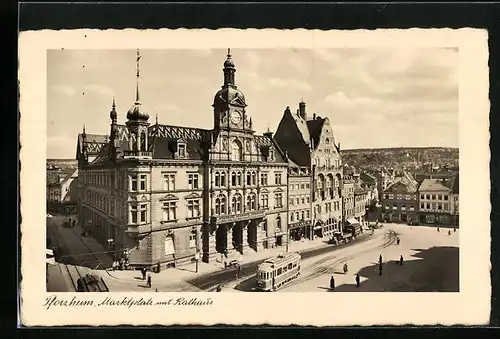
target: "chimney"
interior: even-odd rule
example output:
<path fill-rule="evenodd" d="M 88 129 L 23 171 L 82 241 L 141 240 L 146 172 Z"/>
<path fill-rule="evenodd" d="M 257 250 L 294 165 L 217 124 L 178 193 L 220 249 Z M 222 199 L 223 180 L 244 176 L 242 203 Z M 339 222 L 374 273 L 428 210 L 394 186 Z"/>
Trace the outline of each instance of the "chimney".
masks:
<path fill-rule="evenodd" d="M 306 106 L 305 102 L 301 101 L 299 104 L 299 114 L 302 119 L 306 120 Z"/>

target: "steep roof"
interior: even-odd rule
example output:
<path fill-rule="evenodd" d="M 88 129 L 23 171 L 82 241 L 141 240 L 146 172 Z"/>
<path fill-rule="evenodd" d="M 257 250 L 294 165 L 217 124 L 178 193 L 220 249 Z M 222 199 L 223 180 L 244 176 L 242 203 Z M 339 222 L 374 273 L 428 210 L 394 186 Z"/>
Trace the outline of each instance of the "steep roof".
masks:
<path fill-rule="evenodd" d="M 442 180 L 443 179 L 424 179 L 420 185 L 419 190 L 420 191 L 430 192 L 437 191 L 448 191 L 450 190 L 449 183 L 447 186 L 447 182 Z"/>
<path fill-rule="evenodd" d="M 403 173 L 395 178 L 384 191 L 385 192 L 391 192 L 397 188 L 402 187 L 406 193 L 413 193 L 417 192 L 418 188 L 418 183 L 414 180 L 412 176 L 406 172 L 403 172 Z"/>
<path fill-rule="evenodd" d="M 363 194 L 368 192 L 369 191 L 363 188 L 357 183 L 355 183 L 354 186 L 354 194 Z"/>
<path fill-rule="evenodd" d="M 365 172 L 361 172 L 360 175 L 360 179 L 365 183 L 369 185 L 375 185 L 376 181 L 375 177 L 371 175 L 370 174 Z"/>
<path fill-rule="evenodd" d="M 307 125 L 309 132 L 310 136 L 312 139 L 314 143 L 313 145 L 315 150 L 316 149 L 319 143 L 321 135 L 323 125 L 325 121 L 325 118 L 316 117 L 315 119 L 307 120 Z"/>
<path fill-rule="evenodd" d="M 296 114 L 292 114 L 288 107 L 285 111 L 274 136 L 277 143 L 283 151 L 287 151 L 289 159 L 290 159 L 299 166 L 310 166 L 311 161 L 310 144 L 310 135 L 306 121 Z"/>

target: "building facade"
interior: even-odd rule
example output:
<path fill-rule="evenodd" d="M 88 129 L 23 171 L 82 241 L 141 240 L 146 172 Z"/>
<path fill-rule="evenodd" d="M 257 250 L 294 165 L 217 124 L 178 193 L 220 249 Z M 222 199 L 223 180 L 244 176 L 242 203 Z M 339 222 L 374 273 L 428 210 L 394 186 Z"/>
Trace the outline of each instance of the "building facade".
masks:
<path fill-rule="evenodd" d="M 311 201 L 310 197 L 311 187 L 310 189 L 311 181 L 310 168 L 306 166 L 301 167 L 297 165 L 290 160 L 290 165 L 288 173 L 288 186 L 289 200 L 288 204 L 289 222 L 289 238 L 296 241 L 308 237 L 311 233 Z"/>
<path fill-rule="evenodd" d="M 371 191 L 364 189 L 360 184 L 358 180 L 354 184 L 354 217 L 360 224 L 364 224 L 366 220 L 365 220 L 367 209 L 370 204 L 369 196 Z"/>
<path fill-rule="evenodd" d="M 118 113 L 114 102 L 110 113 L 111 125 L 109 138 L 90 137 L 84 132 L 78 136 L 77 155 L 80 173 L 79 182 L 81 188 L 79 218 L 85 228 L 117 256 L 125 257 L 131 266 L 155 265 L 166 266 L 187 264 L 199 258 L 206 262 L 219 258 L 223 260 L 236 252 L 256 251 L 277 246 L 285 246 L 288 240 L 287 182 L 288 160 L 270 133 L 255 135 L 247 108 L 245 97 L 235 82 L 235 65 L 229 52 L 223 68 L 223 87 L 215 94 L 213 105 L 214 126 L 211 130 L 149 123 L 149 115 L 143 110 L 139 95 L 139 54 L 137 58 L 137 88 L 135 104 L 127 111 L 127 122 L 123 125 L 118 124 Z"/>
<path fill-rule="evenodd" d="M 296 113 L 292 113 L 289 107 L 287 107 L 276 131 L 275 138 L 282 149 L 287 152 L 289 159 L 300 167 L 306 167 L 310 169 L 311 182 L 310 186 L 311 208 L 311 233 L 306 237 L 311 238 L 316 236 L 325 237 L 342 232 L 342 197 L 343 183 L 342 162 L 340 152 L 340 144 L 336 143 L 332 127 L 328 118 L 322 118 L 313 114 L 312 118 L 307 115 L 305 102 L 300 102 Z"/>
<path fill-rule="evenodd" d="M 76 213 L 77 203 L 77 187 L 78 169 L 70 168 L 63 169 L 57 168 L 48 168 L 46 178 L 46 198 L 47 210 L 63 214 L 69 214 Z"/>
<path fill-rule="evenodd" d="M 452 191 L 452 200 L 451 217 L 451 221 L 453 226 L 459 226 L 459 174 L 457 173 L 453 180 Z"/>
<path fill-rule="evenodd" d="M 382 219 L 386 222 L 399 222 L 412 224 L 418 221 L 418 209 L 417 205 L 418 201 L 418 184 L 408 172 L 402 171 L 395 179 L 383 192 L 382 209 Z"/>
<path fill-rule="evenodd" d="M 420 222 L 426 224 L 449 225 L 451 224 L 451 220 L 450 215 L 453 208 L 453 196 L 451 186 L 453 182 L 444 178 L 440 179 L 424 179 L 420 185 L 419 190 L 419 208 Z"/>

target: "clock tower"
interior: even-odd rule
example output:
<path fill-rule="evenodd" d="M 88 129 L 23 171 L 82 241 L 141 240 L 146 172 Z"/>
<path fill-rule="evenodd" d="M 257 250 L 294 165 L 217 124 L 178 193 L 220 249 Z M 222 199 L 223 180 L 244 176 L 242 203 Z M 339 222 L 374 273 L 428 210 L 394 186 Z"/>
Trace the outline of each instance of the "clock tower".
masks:
<path fill-rule="evenodd" d="M 224 130 L 228 131 L 231 130 L 245 132 L 252 132 L 252 124 L 246 115 L 246 103 L 244 94 L 239 90 L 235 83 L 235 74 L 236 70 L 234 62 L 231 57 L 230 50 L 228 49 L 227 59 L 224 63 L 223 74 L 224 72 L 224 83 L 221 89 L 216 94 L 214 98 L 213 108 L 214 110 L 214 129 L 218 131 Z"/>

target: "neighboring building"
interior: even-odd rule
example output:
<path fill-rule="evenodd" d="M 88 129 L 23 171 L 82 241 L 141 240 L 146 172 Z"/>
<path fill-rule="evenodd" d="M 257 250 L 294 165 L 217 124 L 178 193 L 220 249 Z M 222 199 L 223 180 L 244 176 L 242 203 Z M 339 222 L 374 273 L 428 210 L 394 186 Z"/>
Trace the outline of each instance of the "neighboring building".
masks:
<path fill-rule="evenodd" d="M 135 104 L 128 110 L 126 125 L 118 125 L 118 115 L 114 101 L 110 115 L 111 129 L 109 137 L 87 135 L 85 131 L 78 136 L 77 157 L 79 164 L 81 189 L 79 217 L 84 226 L 103 244 L 109 245 L 116 255 L 127 257 L 131 266 L 156 265 L 164 266 L 188 264 L 200 254 L 205 262 L 237 252 L 256 251 L 287 244 L 288 223 L 287 210 L 288 192 L 287 181 L 288 159 L 269 132 L 258 136 L 252 128 L 252 121 L 246 111 L 247 104 L 244 95 L 235 84 L 235 65 L 229 53 L 224 64 L 224 84 L 213 98 L 214 129 L 202 129 L 149 123 L 149 115 L 143 110 L 139 96 L 139 63 L 137 67 L 137 90 Z"/>
<path fill-rule="evenodd" d="M 58 167 L 49 167 L 46 171 L 46 196 L 47 210 L 55 213 L 68 214 L 76 213 L 77 203 L 76 183 L 78 176 L 78 169 L 71 167 L 62 169 Z"/>
<path fill-rule="evenodd" d="M 312 118 L 307 115 L 305 102 L 299 102 L 299 108 L 294 115 L 287 106 L 276 132 L 275 138 L 281 148 L 287 152 L 288 156 L 297 166 L 310 168 L 311 174 L 311 185 L 310 189 L 312 216 L 312 234 L 307 235 L 310 239 L 315 236 L 323 237 L 336 233 L 341 233 L 342 213 L 342 163 L 340 153 L 340 144 L 336 144 L 332 126 L 328 118 L 322 118 L 313 114 Z"/>
<path fill-rule="evenodd" d="M 353 176 L 348 174 L 344 173 L 343 188 L 342 196 L 343 202 L 342 204 L 343 208 L 343 216 L 342 220 L 343 224 L 343 229 L 349 225 L 355 225 L 359 223 L 359 220 L 355 219 L 356 215 L 355 210 L 355 188 L 356 182 Z"/>
<path fill-rule="evenodd" d="M 444 179 L 424 179 L 420 185 L 418 192 L 419 192 L 419 208 L 420 222 L 426 224 L 450 225 L 451 221 L 450 214 L 452 210 L 452 206 L 453 196 L 451 186 L 454 182 L 452 180 L 448 180 L 443 178 Z"/>
<path fill-rule="evenodd" d="M 376 177 L 370 174 L 365 172 L 361 172 L 360 175 L 360 184 L 361 188 L 367 190 L 368 194 L 367 201 L 368 199 L 368 205 L 376 204 L 379 200 L 378 185 Z"/>
<path fill-rule="evenodd" d="M 452 188 L 451 213 L 451 221 L 452 225 L 457 226 L 459 226 L 459 174 L 457 173 L 453 180 Z"/>
<path fill-rule="evenodd" d="M 382 208 L 382 219 L 387 222 L 392 222 L 415 223 L 418 219 L 417 194 L 418 184 L 412 176 L 404 171 L 397 175 L 392 183 L 383 191 Z"/>
<path fill-rule="evenodd" d="M 289 222 L 289 235 L 291 240 L 299 240 L 308 237 L 311 233 L 311 203 L 310 194 L 311 190 L 310 186 L 311 182 L 310 167 L 305 166 L 301 167 L 289 160 L 290 165 L 288 175 L 288 192 L 289 200 L 288 204 Z"/>
<path fill-rule="evenodd" d="M 370 204 L 369 196 L 370 192 L 362 187 L 359 182 L 361 180 L 355 181 L 354 186 L 354 217 L 360 224 L 364 224 L 366 215 L 367 209 Z"/>

